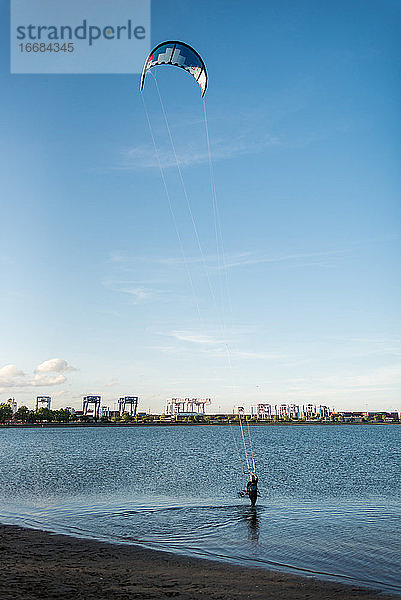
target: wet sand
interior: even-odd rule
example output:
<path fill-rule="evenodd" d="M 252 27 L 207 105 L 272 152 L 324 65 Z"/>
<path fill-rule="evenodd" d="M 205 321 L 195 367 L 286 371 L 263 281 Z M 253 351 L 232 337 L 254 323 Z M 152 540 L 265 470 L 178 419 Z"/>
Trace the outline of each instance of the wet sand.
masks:
<path fill-rule="evenodd" d="M 140 548 L 135 546 L 117 545 L 53 534 L 40 531 L 0 525 L 0 552 L 1 560 L 0 583 L 0 600 L 29 600 L 44 599 L 73 600 L 112 600 L 151 599 L 164 600 L 175 598 L 182 600 L 330 600 L 346 600 L 360 598 L 366 600 L 400 599 L 400 596 L 385 595 L 371 590 L 258 569 L 240 567 Z"/>

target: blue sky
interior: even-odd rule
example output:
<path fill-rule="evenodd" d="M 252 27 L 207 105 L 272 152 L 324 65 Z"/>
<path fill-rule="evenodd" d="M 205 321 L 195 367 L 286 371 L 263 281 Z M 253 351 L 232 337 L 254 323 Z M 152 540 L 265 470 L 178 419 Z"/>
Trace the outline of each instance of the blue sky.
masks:
<path fill-rule="evenodd" d="M 153 80 L 148 76 L 144 92 L 184 251 L 184 259 L 157 166 L 138 86 L 139 75 L 9 75 L 9 8 L 1 2 L 1 187 L 0 402 L 12 395 L 31 407 L 37 394 L 52 395 L 54 406 L 80 406 L 82 394 L 100 394 L 109 406 L 121 395 L 140 395 L 142 410 L 161 411 L 168 396 L 212 396 L 212 412 L 260 402 L 323 403 L 340 409 L 400 409 L 401 358 L 400 303 L 400 155 L 399 2 L 389 1 L 207 1 L 202 2 L 152 1 L 152 43 L 179 38 L 197 48 L 207 64 L 209 79 L 206 103 L 225 259 L 223 266 L 217 252 L 202 104 L 197 84 L 180 69 L 158 68 L 157 77 L 205 258 L 201 259 Z"/>

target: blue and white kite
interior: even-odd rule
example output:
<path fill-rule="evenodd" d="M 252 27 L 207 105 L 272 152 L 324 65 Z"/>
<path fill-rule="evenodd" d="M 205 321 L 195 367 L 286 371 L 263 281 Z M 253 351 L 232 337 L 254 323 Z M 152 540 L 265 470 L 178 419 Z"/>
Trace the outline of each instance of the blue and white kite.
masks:
<path fill-rule="evenodd" d="M 146 74 L 152 67 L 162 65 L 170 65 L 179 67 L 187 71 L 193 76 L 200 86 L 203 98 L 206 91 L 207 85 L 207 74 L 205 65 L 199 54 L 189 45 L 178 41 L 167 41 L 156 46 L 150 53 L 145 63 L 142 73 L 140 87 L 142 92 Z"/>

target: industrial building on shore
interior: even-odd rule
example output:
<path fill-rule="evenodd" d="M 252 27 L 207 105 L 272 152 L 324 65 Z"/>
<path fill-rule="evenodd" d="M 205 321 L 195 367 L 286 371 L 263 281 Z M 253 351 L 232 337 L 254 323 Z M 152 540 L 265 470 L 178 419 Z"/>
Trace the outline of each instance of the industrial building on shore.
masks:
<path fill-rule="evenodd" d="M 34 402 L 35 410 L 30 410 L 25 406 L 19 406 L 14 398 L 10 398 L 4 403 L 0 403 L 3 410 L 0 414 L 0 422 L 28 423 L 45 422 L 93 422 L 114 423 L 118 422 L 129 423 L 180 423 L 212 424 L 237 423 L 240 417 L 250 423 L 339 423 L 400 422 L 400 413 L 396 411 L 338 411 L 325 405 L 317 404 L 279 404 L 261 403 L 251 406 L 248 411 L 242 406 L 235 406 L 230 413 L 213 413 L 212 398 L 168 398 L 161 414 L 148 411 L 139 411 L 140 400 L 139 396 L 122 396 L 114 402 L 114 409 L 103 403 L 100 394 L 82 397 L 82 409 L 67 407 L 52 411 L 52 398 L 48 396 L 37 396 Z M 206 414 L 206 406 L 210 411 Z"/>

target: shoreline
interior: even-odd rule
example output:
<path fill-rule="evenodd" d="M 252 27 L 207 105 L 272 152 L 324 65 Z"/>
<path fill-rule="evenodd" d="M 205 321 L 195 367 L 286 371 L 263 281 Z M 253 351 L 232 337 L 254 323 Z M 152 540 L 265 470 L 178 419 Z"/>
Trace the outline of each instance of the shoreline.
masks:
<path fill-rule="evenodd" d="M 59 423 L 55 422 L 33 423 L 4 423 L 0 424 L 0 430 L 12 428 L 22 429 L 29 428 L 61 428 L 84 427 L 160 427 L 239 427 L 239 423 L 232 423 L 184 422 L 178 421 L 176 422 L 126 422 L 128 423 L 118 422 L 113 423 L 107 422 L 79 422 Z M 366 425 L 370 426 L 401 425 L 401 421 L 397 422 L 328 422 L 298 421 L 291 421 L 287 422 L 257 422 L 249 423 L 249 427 L 275 427 L 282 426 L 286 427 L 291 426 L 316 426 L 320 425 L 329 427 L 334 426 L 361 426 Z"/>
<path fill-rule="evenodd" d="M 2 558 L 2 576 L 0 580 L 0 600 L 43 600 L 47 599 L 124 600 L 142 599 L 165 600 L 172 598 L 183 600 L 290 600 L 349 600 L 357 597 L 366 600 L 399 600 L 401 596 L 347 584 L 318 579 L 314 577 L 294 575 L 249 566 L 245 567 L 206 559 L 189 557 L 156 550 L 148 550 L 138 546 L 109 543 L 1 524 L 0 529 L 0 550 Z"/>

